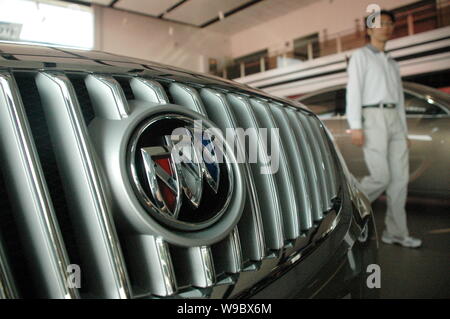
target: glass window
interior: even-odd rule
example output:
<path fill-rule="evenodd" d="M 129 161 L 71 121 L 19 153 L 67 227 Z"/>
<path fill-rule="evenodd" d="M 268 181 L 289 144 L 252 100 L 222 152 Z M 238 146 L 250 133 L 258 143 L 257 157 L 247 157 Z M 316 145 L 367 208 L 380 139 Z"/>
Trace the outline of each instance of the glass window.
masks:
<path fill-rule="evenodd" d="M 415 95 L 405 92 L 405 110 L 407 115 L 429 115 L 444 114 L 444 111 L 438 106 L 434 105 L 432 101 L 428 101 L 424 98 L 420 98 Z"/>
<path fill-rule="evenodd" d="M 336 91 L 329 91 L 309 97 L 300 101 L 307 106 L 315 113 L 319 115 L 330 113 L 334 115 L 336 111 Z"/>
<path fill-rule="evenodd" d="M 316 33 L 311 35 L 304 37 L 299 38 L 294 40 L 294 58 L 304 61 L 316 58 L 320 56 L 319 35 Z M 307 51 L 311 50 L 311 52 Z"/>
<path fill-rule="evenodd" d="M 0 40 L 5 40 L 17 42 L 32 42 L 61 45 L 66 46 L 89 49 L 94 46 L 94 21 L 92 9 L 90 7 L 73 4 L 56 4 L 55 2 L 18 0 L 0 0 Z"/>
<path fill-rule="evenodd" d="M 264 58 L 265 69 L 267 69 L 268 65 L 267 64 L 268 50 L 266 49 L 238 58 L 235 59 L 235 63 L 239 65 L 242 63 L 244 64 L 245 71 L 245 76 L 261 72 L 261 58 Z"/>

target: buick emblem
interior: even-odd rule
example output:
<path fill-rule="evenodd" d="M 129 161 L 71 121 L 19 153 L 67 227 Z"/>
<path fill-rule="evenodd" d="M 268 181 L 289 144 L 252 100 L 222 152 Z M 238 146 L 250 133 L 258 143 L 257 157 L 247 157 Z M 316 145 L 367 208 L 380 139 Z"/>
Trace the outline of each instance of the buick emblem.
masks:
<path fill-rule="evenodd" d="M 217 133 L 211 133 L 213 129 L 198 125 L 198 121 L 183 115 L 173 114 L 169 115 L 161 115 L 146 121 L 140 125 L 130 142 L 128 163 L 131 177 L 135 191 L 140 201 L 151 217 L 168 226 L 180 230 L 190 231 L 203 229 L 215 223 L 225 213 L 231 198 L 233 189 L 233 173 L 222 144 L 216 141 L 224 139 Z"/>

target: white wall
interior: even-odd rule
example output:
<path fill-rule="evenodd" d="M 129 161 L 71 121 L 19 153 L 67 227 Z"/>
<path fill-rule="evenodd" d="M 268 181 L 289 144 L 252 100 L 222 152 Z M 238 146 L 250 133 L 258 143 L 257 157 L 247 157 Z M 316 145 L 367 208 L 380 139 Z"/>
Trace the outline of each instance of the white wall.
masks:
<path fill-rule="evenodd" d="M 206 30 L 160 20 L 140 15 L 103 7 L 94 6 L 94 10 L 96 22 L 95 49 L 148 60 L 176 66 L 195 71 L 208 72 L 208 58 L 216 58 L 220 60 L 231 54 L 229 38 L 224 35 Z M 172 27 L 172 36 L 168 33 Z"/>
<path fill-rule="evenodd" d="M 242 31 L 231 36 L 231 54 L 233 58 L 239 57 L 245 55 L 267 48 L 271 51 L 292 50 L 292 40 L 296 38 L 319 32 L 320 37 L 323 38 L 323 30 L 326 29 L 329 36 L 339 32 L 354 29 L 356 24 L 354 19 L 360 19 L 360 25 L 362 26 L 364 16 L 367 15 L 366 11 L 367 5 L 374 3 L 379 5 L 383 9 L 391 9 L 412 3 L 418 0 L 318 0 L 313 3 L 278 18 L 259 24 L 252 28 Z M 290 47 L 285 47 L 286 42 L 290 43 Z"/>
<path fill-rule="evenodd" d="M 268 48 L 270 52 L 291 51 L 293 39 L 318 32 L 323 39 L 324 28 L 330 37 L 339 32 L 355 29 L 355 19 L 360 19 L 361 26 L 363 17 L 367 15 L 366 8 L 368 4 L 375 3 L 386 9 L 391 9 L 411 3 L 417 0 L 318 0 L 286 15 L 264 22 L 253 27 L 229 36 L 220 33 L 155 19 L 140 15 L 104 7 L 94 6 L 96 22 L 95 48 L 101 50 L 181 67 L 195 71 L 208 72 L 208 58 L 217 58 L 219 63 L 230 57 L 235 58 Z M 171 27 L 174 34 L 168 34 Z M 291 46 L 285 47 L 286 41 Z"/>

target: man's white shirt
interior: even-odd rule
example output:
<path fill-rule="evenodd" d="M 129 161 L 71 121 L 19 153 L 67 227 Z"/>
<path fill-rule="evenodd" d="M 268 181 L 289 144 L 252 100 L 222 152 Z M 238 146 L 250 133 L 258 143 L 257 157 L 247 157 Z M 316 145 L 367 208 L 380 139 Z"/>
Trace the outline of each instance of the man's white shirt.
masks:
<path fill-rule="evenodd" d="M 399 67 L 396 61 L 387 53 L 381 51 L 369 44 L 354 51 L 350 59 L 348 67 L 348 81 L 346 94 L 347 108 L 346 107 L 347 120 L 351 129 L 362 129 L 362 106 L 383 103 L 395 103 L 406 135 L 407 129 L 403 90 Z"/>

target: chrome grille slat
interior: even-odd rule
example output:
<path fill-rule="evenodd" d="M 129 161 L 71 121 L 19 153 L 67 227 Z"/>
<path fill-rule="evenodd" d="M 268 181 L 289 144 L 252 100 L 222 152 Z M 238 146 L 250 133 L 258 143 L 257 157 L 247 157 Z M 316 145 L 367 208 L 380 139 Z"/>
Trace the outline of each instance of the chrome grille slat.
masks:
<path fill-rule="evenodd" d="M 169 90 L 175 104 L 181 105 L 187 107 L 191 110 L 199 113 L 207 117 L 206 111 L 199 95 L 196 89 L 190 87 L 179 83 L 173 83 L 169 85 Z"/>
<path fill-rule="evenodd" d="M 313 225 L 312 207 L 311 198 L 311 190 L 307 183 L 307 176 L 306 169 L 300 154 L 299 146 L 295 138 L 295 134 L 289 122 L 289 119 L 283 106 L 271 103 L 271 111 L 277 126 L 279 127 L 281 138 L 282 140 L 286 141 L 285 148 L 287 156 L 291 168 L 291 171 L 295 185 L 295 195 L 299 200 L 299 214 L 301 230 L 306 231 L 310 229 Z"/>
<path fill-rule="evenodd" d="M 299 206 L 295 194 L 295 186 L 292 179 L 292 173 L 288 161 L 284 143 L 280 136 L 278 127 L 275 122 L 271 112 L 270 112 L 268 103 L 259 99 L 251 98 L 250 100 L 252 108 L 260 126 L 269 130 L 267 133 L 267 150 L 270 149 L 272 161 L 274 157 L 279 155 L 278 160 L 279 166 L 277 171 L 274 176 L 279 192 L 281 206 L 281 210 L 283 214 L 284 230 L 287 239 L 293 240 L 300 236 L 301 230 L 299 216 Z"/>
<path fill-rule="evenodd" d="M 120 85 L 112 76 L 97 74 L 87 75 L 85 79 L 85 83 L 97 116 L 107 119 L 118 120 L 128 117 L 130 112 L 130 108 Z"/>
<path fill-rule="evenodd" d="M 124 241 L 128 252 L 127 258 L 130 271 L 130 276 L 133 283 L 138 287 L 147 293 L 161 297 L 174 295 L 178 290 L 177 282 L 168 243 L 161 238 L 148 235 L 134 235 L 132 236 L 126 236 Z"/>
<path fill-rule="evenodd" d="M 312 130 L 310 121 L 308 119 L 309 115 L 298 111 L 297 115 L 300 120 L 302 124 L 301 126 L 304 130 L 307 138 L 310 142 L 309 145 L 311 149 L 313 157 L 313 161 L 316 172 L 317 173 L 320 191 L 320 196 L 322 203 L 322 212 L 326 212 L 329 209 L 331 202 L 330 192 L 329 192 L 327 183 L 324 159 L 320 145 L 320 137 L 315 139 L 313 130 Z"/>
<path fill-rule="evenodd" d="M 277 186 L 271 174 L 261 174 L 261 169 L 263 169 L 264 162 L 268 163 L 266 148 L 258 132 L 256 132 L 258 158 L 256 163 L 251 163 L 250 165 L 254 179 L 261 211 L 266 242 L 266 246 L 272 250 L 278 250 L 283 248 L 285 239 L 284 235 L 283 222 L 278 194 Z M 239 118 L 235 116 L 237 120 L 237 127 L 241 128 L 245 130 L 249 128 L 258 130 L 259 126 L 251 107 L 249 101 L 246 97 L 230 93 L 226 96 L 234 114 L 240 114 Z M 245 140 L 241 140 L 241 144 L 245 146 Z"/>
<path fill-rule="evenodd" d="M 241 241 L 241 246 L 244 262 L 255 261 L 261 261 L 266 255 L 266 249 L 264 236 L 264 232 L 257 194 L 253 177 L 249 164 L 247 162 L 243 162 L 246 178 L 247 195 L 243 215 L 238 225 Z M 233 113 L 224 94 L 212 89 L 206 88 L 202 88 L 200 94 L 206 110 L 210 119 L 224 132 L 228 129 L 232 129 L 237 127 L 236 121 Z M 237 153 L 243 153 L 244 151 L 241 142 L 237 140 Z"/>
<path fill-rule="evenodd" d="M 333 153 L 332 148 L 330 144 L 329 138 L 327 134 L 326 129 L 323 124 L 319 119 L 315 118 L 316 125 L 323 142 L 326 156 L 326 160 L 328 163 L 329 170 L 328 173 L 330 179 L 331 191 L 331 197 L 335 199 L 338 195 L 338 189 L 339 187 L 337 175 L 337 169 L 336 164 L 333 158 Z"/>
<path fill-rule="evenodd" d="M 56 157 L 67 194 L 72 194 L 68 198 L 72 223 L 76 226 L 76 231 L 78 242 L 87 246 L 81 253 L 83 274 L 87 277 L 88 289 L 93 295 L 108 298 L 130 298 L 132 295 L 124 261 L 109 206 L 110 200 L 101 177 L 102 173 L 83 119 L 73 87 L 68 78 L 62 72 L 40 72 L 36 77 L 36 82 L 41 98 L 53 145 L 58 151 Z"/>
<path fill-rule="evenodd" d="M 302 162 L 305 164 L 308 181 L 307 182 L 310 188 L 310 194 L 312 194 L 313 218 L 314 221 L 318 221 L 323 218 L 322 203 L 320 196 L 320 190 L 318 184 L 318 178 L 314 164 L 314 159 L 309 145 L 309 141 L 307 138 L 303 129 L 301 129 L 301 123 L 299 119 L 296 111 L 292 109 L 287 109 L 286 112 L 288 116 L 290 123 L 292 129 L 293 129 L 296 139 L 300 149 L 300 154 L 302 158 Z"/>
<path fill-rule="evenodd" d="M 15 299 L 19 297 L 15 282 L 11 272 L 11 269 L 8 262 L 6 254 L 3 247 L 3 243 L 0 235 L 0 299 Z"/>
<path fill-rule="evenodd" d="M 243 266 L 242 253 L 240 245 L 239 231 L 236 227 L 228 237 L 224 240 L 212 246 L 212 252 L 217 276 L 223 275 L 234 274 L 238 273 L 242 270 Z"/>
<path fill-rule="evenodd" d="M 187 247 L 189 248 L 174 246 L 172 245 L 170 248 L 174 262 L 174 266 L 178 284 L 180 288 L 188 288 L 192 287 L 201 288 L 206 288 L 214 286 L 216 282 L 216 277 L 213 259 L 210 247 L 206 246 L 194 247 Z"/>
<path fill-rule="evenodd" d="M 166 104 L 170 103 L 166 93 L 163 87 L 156 81 L 155 81 L 140 77 L 130 79 L 130 85 L 134 95 L 136 99 L 148 102 L 156 103 L 161 104 Z"/>
<path fill-rule="evenodd" d="M 5 179 L 10 190 L 11 198 L 17 208 L 15 214 L 21 215 L 17 219 L 20 225 L 22 238 L 27 248 L 27 254 L 36 272 L 37 285 L 41 288 L 40 293 L 41 297 L 60 298 L 79 298 L 78 289 L 69 287 L 67 279 L 67 268 L 70 263 L 67 254 L 59 229 L 38 156 L 17 85 L 12 75 L 8 72 L 0 71 L 0 126 L 1 152 L 2 162 L 5 167 Z"/>
<path fill-rule="evenodd" d="M 327 196 L 328 202 L 327 211 L 333 206 L 331 200 L 336 196 L 335 179 L 334 172 L 334 167 L 332 164 L 332 160 L 330 151 L 327 147 L 326 142 L 322 133 L 322 129 L 318 120 L 312 115 L 311 115 L 306 118 L 309 120 L 312 131 L 317 138 L 316 139 L 318 142 L 322 159 L 324 164 L 324 173 L 327 189 Z"/>

